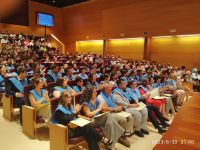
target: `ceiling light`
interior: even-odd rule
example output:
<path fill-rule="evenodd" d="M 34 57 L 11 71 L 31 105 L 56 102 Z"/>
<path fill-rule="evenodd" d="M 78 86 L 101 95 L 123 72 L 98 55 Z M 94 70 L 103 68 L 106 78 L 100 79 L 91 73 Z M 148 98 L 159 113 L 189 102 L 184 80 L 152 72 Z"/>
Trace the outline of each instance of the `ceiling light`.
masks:
<path fill-rule="evenodd" d="M 55 2 L 54 0 L 53 2 Z"/>
<path fill-rule="evenodd" d="M 86 41 L 77 41 L 80 42 L 102 42 L 104 40 L 88 40 Z"/>
<path fill-rule="evenodd" d="M 151 37 L 154 38 L 162 38 L 173 37 L 171 36 L 159 36 L 155 37 Z"/>
<path fill-rule="evenodd" d="M 194 36 L 200 36 L 200 34 L 194 34 L 192 35 L 177 35 L 177 37 L 181 37 Z"/>
<path fill-rule="evenodd" d="M 108 39 L 111 40 L 128 40 L 141 39 L 145 39 L 143 37 L 139 37 L 137 38 L 128 38 L 116 39 Z"/>

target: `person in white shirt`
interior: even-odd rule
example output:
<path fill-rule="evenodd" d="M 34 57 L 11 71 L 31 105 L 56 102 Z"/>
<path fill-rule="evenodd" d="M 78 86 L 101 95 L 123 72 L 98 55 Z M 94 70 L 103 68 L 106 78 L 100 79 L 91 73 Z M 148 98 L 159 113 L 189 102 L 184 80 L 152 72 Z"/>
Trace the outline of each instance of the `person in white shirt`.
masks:
<path fill-rule="evenodd" d="M 4 35 L 2 40 L 1 38 L 1 43 L 4 44 L 8 43 L 7 36 L 5 35 Z"/>
<path fill-rule="evenodd" d="M 30 45 L 31 46 L 35 45 L 34 44 L 34 40 L 31 40 Z"/>
<path fill-rule="evenodd" d="M 174 74 L 175 74 L 179 77 L 177 78 L 181 78 L 181 72 L 182 71 L 178 70 L 178 67 L 174 67 Z"/>
<path fill-rule="evenodd" d="M 42 38 L 41 36 L 41 41 L 42 43 L 45 39 L 44 35 Z"/>
<path fill-rule="evenodd" d="M 196 80 L 200 80 L 200 75 L 198 73 L 198 69 L 196 68 L 195 67 L 192 71 L 192 77 Z"/>
<path fill-rule="evenodd" d="M 9 37 L 12 37 L 14 39 L 16 35 L 16 34 L 13 33 L 15 32 L 12 32 Z"/>
<path fill-rule="evenodd" d="M 20 35 L 19 33 L 18 39 L 20 40 L 24 40 L 23 33 L 21 33 Z"/>
<path fill-rule="evenodd" d="M 3 35 L 0 30 L 0 39 L 4 38 L 3 37 Z"/>

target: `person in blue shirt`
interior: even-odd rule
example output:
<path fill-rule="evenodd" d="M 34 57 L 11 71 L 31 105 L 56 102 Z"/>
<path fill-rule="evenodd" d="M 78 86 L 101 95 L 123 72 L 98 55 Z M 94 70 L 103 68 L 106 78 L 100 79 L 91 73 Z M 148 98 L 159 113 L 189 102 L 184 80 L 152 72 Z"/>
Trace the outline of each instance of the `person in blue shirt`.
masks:
<path fill-rule="evenodd" d="M 44 84 L 45 84 L 46 87 L 47 85 L 47 79 L 43 77 L 40 77 L 41 73 L 40 75 L 40 70 L 39 69 L 35 69 L 33 72 L 33 77 L 29 79 L 28 78 L 29 85 L 31 85 L 33 80 L 37 78 L 41 78 L 42 79 Z"/>
<path fill-rule="evenodd" d="M 74 62 L 73 67 L 73 72 L 79 72 L 79 69 L 78 69 L 76 64 Z"/>
<path fill-rule="evenodd" d="M 1 93 L 5 93 L 5 88 L 4 81 L 4 77 L 10 75 L 6 73 L 6 67 L 4 65 L 0 65 L 0 91 Z"/>
<path fill-rule="evenodd" d="M 106 71 L 105 67 L 101 67 L 99 72 L 101 72 L 99 74 L 100 76 L 106 72 Z"/>
<path fill-rule="evenodd" d="M 120 78 L 122 79 L 127 83 L 129 80 L 129 75 L 128 70 L 124 69 L 126 70 L 123 70 L 122 74 L 124 75 Z"/>
<path fill-rule="evenodd" d="M 137 70 L 137 74 L 136 77 L 138 82 L 140 82 L 142 80 L 143 76 L 143 71 L 141 70 Z"/>
<path fill-rule="evenodd" d="M 69 86 L 68 85 L 68 80 L 63 77 L 59 77 L 56 82 L 56 84 L 54 88 L 52 89 L 51 90 L 51 97 L 55 97 L 53 98 L 58 97 L 60 97 L 60 93 L 67 90 L 69 92 L 73 95 L 75 94 L 75 91 Z"/>
<path fill-rule="evenodd" d="M 79 74 L 77 75 L 83 79 L 87 79 L 88 77 L 85 73 L 85 68 L 84 67 L 80 67 L 79 70 Z"/>
<path fill-rule="evenodd" d="M 73 86 L 74 91 L 77 93 L 83 92 L 85 88 L 83 85 L 83 79 L 79 77 L 77 77 L 75 81 L 76 85 L 77 86 Z"/>
<path fill-rule="evenodd" d="M 69 80 L 75 80 L 77 76 L 77 74 L 73 75 L 73 73 L 71 69 L 72 68 L 66 68 L 65 71 L 65 76 L 64 77 Z"/>
<path fill-rule="evenodd" d="M 35 69 L 40 69 L 40 67 L 39 63 L 35 62 L 33 64 L 33 68 L 32 66 L 33 70 L 26 73 L 29 75 L 30 74 L 33 74 Z M 43 74 L 46 70 L 46 68 L 44 68 L 44 71 L 40 70 L 40 74 Z"/>
<path fill-rule="evenodd" d="M 60 94 L 59 103 L 59 104 L 57 108 L 52 116 L 51 122 L 55 125 L 57 124 L 61 124 L 65 126 L 69 126 L 67 125 L 71 122 L 70 121 L 74 120 L 78 117 L 78 113 L 79 113 L 83 105 L 77 104 L 74 106 L 73 107 L 72 101 L 72 97 L 68 91 L 64 91 Z M 88 124 L 82 127 L 79 126 L 75 128 L 72 128 L 68 127 L 68 135 L 67 135 L 69 139 L 72 138 L 74 138 L 82 136 L 84 137 L 88 144 L 89 150 L 100 150 L 99 145 L 98 147 L 98 142 L 101 142 L 107 146 L 112 144 L 113 142 L 113 141 L 101 136 L 91 125 Z"/>
<path fill-rule="evenodd" d="M 105 103 L 101 103 L 100 100 L 97 99 L 97 93 L 94 87 L 92 86 L 86 86 L 86 88 L 82 94 L 81 96 L 80 103 L 82 106 L 83 104 L 83 112 L 86 116 L 91 118 L 92 120 L 92 126 L 95 128 L 103 127 L 103 132 L 105 136 L 105 137 L 109 137 L 113 142 L 110 146 L 106 146 L 110 149 L 114 149 L 112 150 L 116 149 L 114 148 L 115 144 L 118 140 L 118 138 L 120 142 L 121 140 L 130 146 L 130 143 L 126 140 L 125 140 L 127 136 L 126 135 L 127 132 L 131 132 L 126 130 L 121 127 L 110 113 L 107 113 L 102 116 L 99 118 L 95 118 L 94 116 L 100 115 L 100 111 L 105 107 Z"/>
<path fill-rule="evenodd" d="M 99 55 L 96 55 L 95 63 L 99 62 Z"/>
<path fill-rule="evenodd" d="M 141 95 L 138 89 L 137 90 L 137 85 L 134 80 L 130 80 L 129 82 L 128 80 L 127 88 L 126 88 L 128 92 L 132 95 L 133 99 L 134 100 L 130 100 L 130 103 L 133 104 L 140 104 L 138 103 L 142 102 L 146 104 L 146 107 L 148 111 L 148 117 L 151 121 L 155 128 L 159 130 L 157 131 L 162 134 L 166 132 L 166 130 L 162 129 L 165 128 L 169 126 L 171 126 L 167 123 L 166 123 L 159 110 L 157 107 L 146 102 L 146 98 L 143 94 L 141 97 Z M 152 110 L 161 123 L 163 127 L 164 128 L 161 128 L 158 123 L 152 112 Z"/>
<path fill-rule="evenodd" d="M 116 62 L 115 63 L 115 58 L 113 56 L 110 61 L 110 62 L 113 66 Z"/>
<path fill-rule="evenodd" d="M 115 73 L 111 73 L 110 81 L 108 81 L 109 85 L 112 81 L 113 82 L 113 86 L 117 86 L 117 83 L 116 83 L 118 79 L 118 75 L 115 71 Z"/>
<path fill-rule="evenodd" d="M 116 68 L 113 64 L 111 67 L 111 70 L 110 74 L 113 73 L 117 72 L 116 71 Z"/>
<path fill-rule="evenodd" d="M 95 75 L 95 77 L 99 77 L 101 76 L 97 73 L 96 72 L 97 68 L 93 66 L 91 68 L 91 73 L 94 73 Z"/>
<path fill-rule="evenodd" d="M 6 68 L 9 74 L 10 70 L 10 69 L 14 69 L 15 68 L 12 64 L 12 58 L 10 57 L 8 57 L 6 58 L 7 62 Z"/>
<path fill-rule="evenodd" d="M 15 63 L 15 72 L 12 72 L 11 75 L 14 76 L 18 76 L 17 72 L 21 67 L 22 69 L 22 64 L 18 63 Z"/>
<path fill-rule="evenodd" d="M 51 64 L 50 69 L 51 69 L 51 73 L 47 74 L 46 79 L 47 77 L 47 83 L 56 82 L 57 78 L 62 77 L 62 74 L 61 73 L 57 73 L 59 72 L 58 68 L 56 64 Z"/>
<path fill-rule="evenodd" d="M 129 80 L 133 79 L 135 82 L 138 82 L 137 77 L 136 79 L 137 73 L 137 71 L 135 70 L 131 70 L 130 73 Z"/>
<path fill-rule="evenodd" d="M 94 86 L 96 90 L 97 89 L 99 88 L 99 84 L 96 80 L 96 77 L 94 73 L 90 73 L 88 77 L 88 83 L 87 81 L 86 86 L 89 85 L 90 86 Z"/>
<path fill-rule="evenodd" d="M 27 64 L 26 60 L 27 62 L 27 58 L 26 57 L 22 57 L 21 59 L 21 63 L 23 67 L 24 68 L 26 69 L 29 68 L 31 67 Z"/>
<path fill-rule="evenodd" d="M 26 99 L 27 105 L 33 107 L 33 108 L 37 108 L 39 105 L 43 104 L 47 104 L 47 105 L 39 109 L 36 109 L 36 113 L 37 117 L 41 117 L 44 118 L 45 122 L 49 122 L 51 118 L 51 108 L 50 103 L 51 101 L 48 95 L 48 91 L 43 89 L 43 80 L 40 78 L 36 78 L 32 80 L 33 84 L 32 83 L 33 89 L 34 90 L 31 90 L 28 94 Z"/>
<path fill-rule="evenodd" d="M 86 63 L 84 63 L 84 67 L 86 71 L 90 71 L 89 65 Z"/>
<path fill-rule="evenodd" d="M 106 73 L 102 74 L 100 77 L 100 82 L 101 80 L 100 84 L 108 83 L 108 82 L 110 79 L 110 75 Z"/>
<path fill-rule="evenodd" d="M 106 70 L 111 70 L 112 63 L 111 65 L 110 61 L 107 65 Z"/>

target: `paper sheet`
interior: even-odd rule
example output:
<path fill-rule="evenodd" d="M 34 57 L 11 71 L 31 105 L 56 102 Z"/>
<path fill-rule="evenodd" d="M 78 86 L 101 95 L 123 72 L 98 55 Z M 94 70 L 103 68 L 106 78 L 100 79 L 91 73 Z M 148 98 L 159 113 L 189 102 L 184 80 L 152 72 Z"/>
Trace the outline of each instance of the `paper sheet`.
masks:
<path fill-rule="evenodd" d="M 106 112 L 99 115 L 93 117 L 95 118 L 98 118 L 108 113 Z"/>
<path fill-rule="evenodd" d="M 159 88 L 156 88 L 151 91 L 149 91 L 150 95 L 149 99 L 150 98 L 154 98 L 152 97 L 159 96 L 160 95 L 158 89 Z"/>
<path fill-rule="evenodd" d="M 154 96 L 156 97 L 152 97 L 152 99 L 163 99 L 163 97 L 159 96 Z"/>
<path fill-rule="evenodd" d="M 164 96 L 168 96 L 169 97 L 173 95 L 171 94 L 163 94 Z"/>
<path fill-rule="evenodd" d="M 77 125 L 81 127 L 85 126 L 85 125 L 90 123 L 92 121 L 89 121 L 85 119 L 81 118 L 78 118 L 69 122 Z"/>
<path fill-rule="evenodd" d="M 139 105 L 139 107 L 135 108 L 132 109 L 137 110 L 139 110 L 137 111 L 141 110 L 146 107 L 146 106 L 147 105 L 142 102 L 140 102 Z"/>
<path fill-rule="evenodd" d="M 127 117 L 131 116 L 131 114 L 123 111 L 120 112 L 116 114 L 123 117 Z"/>
<path fill-rule="evenodd" d="M 46 103 L 44 104 L 39 104 L 36 109 L 37 110 L 47 106 L 51 104 L 50 103 Z"/>

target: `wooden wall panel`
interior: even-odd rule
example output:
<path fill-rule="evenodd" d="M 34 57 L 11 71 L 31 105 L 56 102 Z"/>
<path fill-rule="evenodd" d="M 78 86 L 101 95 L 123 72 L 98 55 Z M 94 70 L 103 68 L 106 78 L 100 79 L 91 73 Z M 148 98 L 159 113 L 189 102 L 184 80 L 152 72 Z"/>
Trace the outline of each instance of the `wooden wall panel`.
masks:
<path fill-rule="evenodd" d="M 95 0 L 91 1 L 72 6 L 66 7 L 62 9 L 65 32 L 65 40 L 67 44 L 72 46 L 66 46 L 66 51 L 70 51 L 75 52 L 75 41 L 86 40 L 86 36 L 89 36 L 89 40 L 95 40 L 100 39 L 104 40 L 111 39 L 138 37 L 146 37 L 159 36 L 172 35 L 191 34 L 195 34 L 200 33 L 200 17 L 199 19 L 200 11 L 200 0 L 169 0 L 165 1 L 157 0 L 127 0 L 129 1 L 121 0 Z M 170 29 L 176 29 L 176 33 L 170 33 Z M 145 30 L 148 34 L 146 35 L 142 34 Z M 122 37 L 120 36 L 121 32 L 122 33 L 126 34 Z M 106 37 L 102 37 L 103 34 Z"/>
<path fill-rule="evenodd" d="M 78 51 L 80 53 L 85 52 L 86 55 L 88 52 L 89 52 L 101 55 L 103 55 L 103 41 L 98 41 L 92 42 L 94 41 L 89 41 L 87 42 L 76 42 L 76 51 Z"/>
<path fill-rule="evenodd" d="M 133 40 L 109 40 L 107 43 L 107 53 L 110 55 L 114 55 L 115 57 L 122 56 L 123 56 L 123 58 L 131 59 L 129 58 L 131 58 L 135 60 L 143 60 L 144 44 L 144 39 L 135 39 Z"/>
<path fill-rule="evenodd" d="M 180 67 L 184 65 L 187 67 L 187 70 L 191 70 L 195 67 L 198 67 L 196 68 L 200 69 L 200 36 L 195 36 L 197 37 L 180 37 L 162 38 L 150 39 L 150 44 L 149 48 L 150 54 L 150 61 L 155 61 L 162 64 L 164 63 L 168 63 L 169 62 L 174 66 Z"/>
<path fill-rule="evenodd" d="M 44 26 L 40 26 L 36 24 L 36 11 L 54 15 L 54 27 L 47 27 L 46 32 L 48 34 L 54 34 L 60 41 L 65 42 L 64 38 L 63 27 L 62 10 L 59 8 L 54 7 L 39 3 L 31 1 L 29 1 L 29 26 L 23 26 L 8 24 L 0 23 L 0 28 L 2 32 L 9 31 L 7 32 L 12 32 L 13 30 L 16 34 L 20 34 L 22 32 L 25 34 L 32 34 L 32 33 L 36 36 L 44 36 L 45 32 Z"/>

